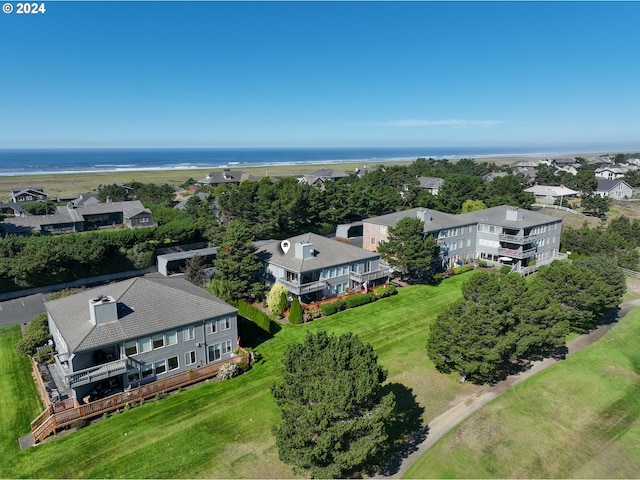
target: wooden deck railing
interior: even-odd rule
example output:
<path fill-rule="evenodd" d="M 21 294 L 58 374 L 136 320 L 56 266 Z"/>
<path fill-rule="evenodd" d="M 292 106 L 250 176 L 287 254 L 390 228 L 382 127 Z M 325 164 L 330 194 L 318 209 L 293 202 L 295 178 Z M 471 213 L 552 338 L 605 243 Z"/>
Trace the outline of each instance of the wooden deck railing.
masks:
<path fill-rule="evenodd" d="M 125 391 L 87 404 L 79 405 L 72 399 L 63 400 L 47 407 L 31 424 L 31 430 L 36 444 L 48 436 L 78 420 L 93 418 L 133 403 L 142 401 L 153 397 L 161 393 L 165 393 L 199 382 L 216 375 L 224 363 L 232 362 L 237 363 L 248 362 L 250 354 L 242 349 L 242 354 L 237 356 L 190 370 Z"/>

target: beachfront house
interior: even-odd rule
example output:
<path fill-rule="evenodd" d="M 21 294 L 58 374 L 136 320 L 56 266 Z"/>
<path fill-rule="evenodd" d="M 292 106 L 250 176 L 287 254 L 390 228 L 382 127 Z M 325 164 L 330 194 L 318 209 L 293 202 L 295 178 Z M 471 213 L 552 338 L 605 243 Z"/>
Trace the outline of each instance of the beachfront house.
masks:
<path fill-rule="evenodd" d="M 299 297 L 304 303 L 311 303 L 326 297 L 331 297 L 347 293 L 348 288 L 355 291 L 363 290 L 386 281 L 391 273 L 391 269 L 380 260 L 380 254 L 362 249 L 339 241 L 311 233 L 307 233 L 279 241 L 260 242 L 257 252 L 264 265 L 264 282 L 268 287 L 278 282 L 284 285 L 292 295 Z"/>
<path fill-rule="evenodd" d="M 205 365 L 230 359 L 238 345 L 237 310 L 180 277 L 164 278 L 147 278 L 131 279 L 83 291 L 74 295 L 46 302 L 45 307 L 56 351 L 55 364 L 71 397 L 82 404 L 133 387 Z"/>
<path fill-rule="evenodd" d="M 246 180 L 256 182 L 260 180 L 260 177 L 256 177 L 239 170 L 233 170 L 225 168 L 221 171 L 213 171 L 208 173 L 205 177 L 198 180 L 198 184 L 215 187 L 219 185 L 229 184 L 232 185 L 237 185 Z"/>
<path fill-rule="evenodd" d="M 615 199 L 628 199 L 633 197 L 633 189 L 626 181 L 619 179 L 613 179 L 597 178 L 598 185 L 594 193 L 603 197 L 609 197 Z"/>
<path fill-rule="evenodd" d="M 401 218 L 416 217 L 424 222 L 424 236 L 432 236 L 438 241 L 439 255 L 434 261 L 434 267 L 451 267 L 480 259 L 497 266 L 509 265 L 515 273 L 528 274 L 538 266 L 562 257 L 559 253 L 561 220 L 550 216 L 531 211 L 503 205 L 473 212 L 457 215 L 421 208 L 416 208 L 363 220 L 363 248 L 373 252 L 377 250 L 378 246 L 389 239 L 389 229 L 395 227 Z"/>
<path fill-rule="evenodd" d="M 12 189 L 11 192 L 11 203 L 21 203 L 30 202 L 45 201 L 48 199 L 48 195 L 44 192 L 44 188 L 40 187 L 24 187 L 26 188 Z"/>

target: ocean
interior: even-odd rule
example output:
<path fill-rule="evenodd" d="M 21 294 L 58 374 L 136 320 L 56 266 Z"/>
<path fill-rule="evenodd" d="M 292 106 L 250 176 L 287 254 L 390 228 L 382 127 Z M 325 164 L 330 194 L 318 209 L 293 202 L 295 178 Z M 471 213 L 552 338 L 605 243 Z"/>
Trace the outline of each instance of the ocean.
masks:
<path fill-rule="evenodd" d="M 0 149 L 0 176 L 41 174 L 77 173 L 119 171 L 162 170 L 173 169 L 233 168 L 304 164 L 353 163 L 369 164 L 403 160 L 414 160 L 420 157 L 441 159 L 472 158 L 478 159 L 502 156 L 552 156 L 581 151 L 564 148 L 543 149 L 528 147 L 517 148 L 511 147 L 360 147 L 343 148 L 215 148 L 149 149 L 145 148 L 129 149 Z"/>

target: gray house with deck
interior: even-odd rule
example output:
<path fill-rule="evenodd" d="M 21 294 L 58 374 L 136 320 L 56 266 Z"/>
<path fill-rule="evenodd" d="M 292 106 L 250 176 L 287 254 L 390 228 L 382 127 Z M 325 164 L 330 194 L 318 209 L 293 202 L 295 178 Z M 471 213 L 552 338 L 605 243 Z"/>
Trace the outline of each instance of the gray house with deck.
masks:
<path fill-rule="evenodd" d="M 204 365 L 229 359 L 238 345 L 237 310 L 182 278 L 147 278 L 132 279 L 84 291 L 74 295 L 45 303 L 49 326 L 56 349 L 55 362 L 72 397 L 80 403 L 86 403 L 107 395 Z"/>
<path fill-rule="evenodd" d="M 308 303 L 319 300 L 323 297 L 330 297 L 346 293 L 347 289 L 356 290 L 386 282 L 392 270 L 380 260 L 380 253 L 370 252 L 343 242 L 311 233 L 306 233 L 282 241 L 262 242 L 257 252 L 265 265 L 265 283 L 270 286 L 277 282 L 282 283 L 292 294 L 297 296 L 304 302 Z"/>

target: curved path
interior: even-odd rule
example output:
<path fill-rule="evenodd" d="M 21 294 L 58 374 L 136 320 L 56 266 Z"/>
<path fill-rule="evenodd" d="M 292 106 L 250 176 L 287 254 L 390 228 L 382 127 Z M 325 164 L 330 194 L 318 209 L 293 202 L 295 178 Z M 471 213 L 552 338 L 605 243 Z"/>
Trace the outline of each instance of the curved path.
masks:
<path fill-rule="evenodd" d="M 482 391 L 470 395 L 454 406 L 429 422 L 427 438 L 421 443 L 409 454 L 402 459 L 399 467 L 394 473 L 387 475 L 379 475 L 375 478 L 400 478 L 421 455 L 447 433 L 478 410 L 513 386 L 529 378 L 544 369 L 554 364 L 558 360 L 551 358 L 546 358 L 540 361 L 533 362 L 531 368 L 517 375 L 511 376 L 505 380 L 489 387 Z M 617 320 L 625 316 L 629 311 L 640 306 L 640 299 L 635 299 L 621 304 L 617 310 L 606 321 L 593 331 L 575 338 L 567 344 L 568 354 L 573 354 L 594 343 L 608 332 Z M 396 463 L 399 459 L 392 459 L 391 462 Z"/>

